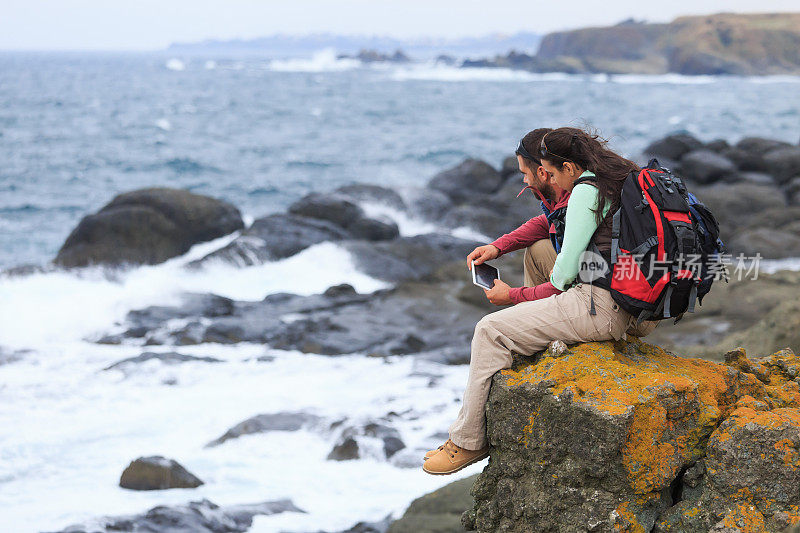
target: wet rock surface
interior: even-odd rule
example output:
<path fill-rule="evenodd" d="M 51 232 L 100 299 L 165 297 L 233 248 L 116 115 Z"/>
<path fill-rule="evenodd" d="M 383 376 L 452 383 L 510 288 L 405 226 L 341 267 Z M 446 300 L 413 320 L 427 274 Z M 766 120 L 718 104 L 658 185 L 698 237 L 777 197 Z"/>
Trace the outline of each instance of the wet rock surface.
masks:
<path fill-rule="evenodd" d="M 797 379 L 800 359 L 789 349 L 761 359 L 749 360 L 743 350 L 725 355 L 727 365 L 680 357 L 638 340 L 573 345 L 560 354 L 518 358 L 513 367 L 494 376 L 487 408 L 487 433 L 492 449 L 490 461 L 471 490 L 476 504 L 461 517 L 466 529 L 484 531 L 709 531 L 713 525 L 737 522 L 741 508 L 758 508 L 768 529 L 741 529 L 745 531 L 769 531 L 799 521 L 795 465 L 800 392 Z M 698 529 L 684 529 L 682 522 Z"/>
<path fill-rule="evenodd" d="M 155 306 L 129 313 L 125 325 L 127 329 L 124 333 L 104 336 L 99 342 L 119 342 L 136 340 L 147 345 L 185 345 L 212 342 L 227 344 L 242 342 L 263 343 L 275 348 L 290 349 L 329 355 L 363 352 L 375 355 L 400 355 L 447 347 L 458 347 L 467 353 L 474 324 L 485 312 L 480 308 L 455 298 L 445 284 L 409 284 L 368 294 L 357 294 L 350 285 L 333 287 L 321 295 L 305 296 L 281 293 L 272 294 L 259 302 L 235 302 L 210 295 L 193 299 L 206 305 L 194 306 L 195 313 L 188 313 L 185 306 L 171 307 Z M 174 319 L 188 319 L 184 326 Z"/>
<path fill-rule="evenodd" d="M 239 209 L 227 202 L 177 189 L 161 188 L 148 188 L 120 194 L 96 213 L 85 216 L 67 238 L 54 261 L 58 265 L 68 267 L 86 266 L 92 264 L 118 265 L 129 264 L 156 264 L 187 252 L 192 245 L 229 234 L 244 227 Z"/>
<path fill-rule="evenodd" d="M 245 533 L 251 526 L 255 515 L 269 515 L 286 512 L 305 512 L 288 500 L 280 500 L 251 504 L 220 506 L 206 499 L 192 501 L 185 505 L 165 506 L 157 506 L 142 514 L 111 517 L 100 517 L 92 520 L 91 525 L 73 525 L 59 531 L 58 533 L 137 532 L 154 532 L 233 533 Z"/>
<path fill-rule="evenodd" d="M 141 457 L 133 461 L 126 467 L 121 476 L 119 486 L 125 488 L 135 490 L 159 490 L 177 488 L 194 488 L 204 484 L 201 480 L 173 459 L 169 459 L 159 456 L 151 456 L 147 457 Z"/>

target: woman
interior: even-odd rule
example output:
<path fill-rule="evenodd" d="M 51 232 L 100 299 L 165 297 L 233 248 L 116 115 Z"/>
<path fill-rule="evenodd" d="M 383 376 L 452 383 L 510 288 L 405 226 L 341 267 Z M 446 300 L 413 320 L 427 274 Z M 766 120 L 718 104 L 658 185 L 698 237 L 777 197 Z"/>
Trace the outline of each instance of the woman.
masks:
<path fill-rule="evenodd" d="M 557 184 L 571 193 L 566 212 L 563 242 L 548 282 L 542 283 L 537 293 L 548 296 L 535 300 L 522 302 L 508 308 L 487 315 L 478 322 L 472 342 L 469 375 L 460 413 L 449 429 L 449 439 L 442 445 L 426 454 L 422 469 L 431 474 L 450 474 L 486 457 L 489 451 L 484 411 L 492 376 L 498 371 L 512 365 L 512 353 L 530 355 L 543 349 L 553 340 L 561 340 L 568 344 L 591 341 L 620 340 L 637 319 L 618 306 L 607 290 L 578 281 L 579 260 L 593 236 L 599 252 L 608 260 L 610 251 L 611 215 L 619 206 L 622 186 L 630 172 L 640 170 L 637 165 L 607 149 L 604 140 L 575 128 L 558 128 L 546 134 L 542 139 L 536 154 L 545 170 L 552 174 Z M 643 336 L 650 332 L 657 323 L 651 322 L 635 331 Z"/>

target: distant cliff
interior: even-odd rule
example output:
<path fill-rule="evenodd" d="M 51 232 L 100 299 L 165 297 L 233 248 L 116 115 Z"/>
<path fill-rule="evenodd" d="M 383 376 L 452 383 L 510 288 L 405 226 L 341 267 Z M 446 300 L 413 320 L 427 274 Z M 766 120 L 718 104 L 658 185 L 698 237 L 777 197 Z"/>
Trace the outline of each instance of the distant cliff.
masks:
<path fill-rule="evenodd" d="M 800 74 L 800 13 L 782 13 L 778 14 L 720 14 L 705 16 L 681 17 L 668 24 L 652 24 L 628 21 L 609 27 L 587 28 L 548 34 L 543 39 L 537 54 L 521 64 L 517 53 L 511 62 L 508 56 L 489 61 L 496 66 L 509 66 L 541 71 L 660 74 L 673 73 L 692 75 L 710 74 L 759 75 L 784 74 Z"/>

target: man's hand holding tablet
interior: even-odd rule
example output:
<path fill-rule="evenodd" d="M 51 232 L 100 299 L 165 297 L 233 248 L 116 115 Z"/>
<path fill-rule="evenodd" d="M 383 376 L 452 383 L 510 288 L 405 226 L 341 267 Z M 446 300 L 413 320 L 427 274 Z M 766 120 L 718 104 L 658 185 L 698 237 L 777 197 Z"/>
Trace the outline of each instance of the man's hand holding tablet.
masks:
<path fill-rule="evenodd" d="M 509 296 L 509 286 L 499 279 L 499 271 L 494 267 L 484 263 L 478 264 L 477 261 L 470 261 L 470 267 L 474 284 L 483 288 L 486 295 L 490 302 L 496 305 L 509 305 L 513 303 Z"/>

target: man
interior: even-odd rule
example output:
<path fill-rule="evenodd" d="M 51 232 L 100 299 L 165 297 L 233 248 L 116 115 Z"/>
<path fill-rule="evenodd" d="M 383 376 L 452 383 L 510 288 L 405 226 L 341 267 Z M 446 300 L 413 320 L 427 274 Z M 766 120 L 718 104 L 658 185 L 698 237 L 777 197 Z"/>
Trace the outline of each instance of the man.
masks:
<path fill-rule="evenodd" d="M 523 190 L 530 189 L 539 197 L 543 214 L 531 219 L 515 230 L 497 239 L 490 244 L 478 247 L 467 256 L 467 265 L 470 270 L 473 259 L 476 265 L 494 259 L 506 253 L 525 248 L 524 263 L 524 287 L 512 288 L 502 281 L 498 280 L 493 288 L 485 291 L 490 302 L 496 305 L 508 305 L 540 298 L 549 295 L 539 293 L 546 289 L 540 285 L 548 281 L 560 246 L 560 239 L 563 235 L 564 218 L 570 194 L 557 185 L 550 174 L 542 167 L 539 160 L 528 152 L 525 146 L 538 147 L 543 136 L 551 130 L 547 128 L 540 128 L 529 133 L 522 139 L 516 153 L 519 168 L 526 186 Z"/>
<path fill-rule="evenodd" d="M 485 435 L 484 409 L 492 376 L 496 371 L 512 366 L 511 353 L 530 353 L 546 346 L 546 339 L 561 339 L 568 343 L 625 338 L 625 334 L 645 336 L 656 327 L 657 322 L 645 321 L 637 325 L 634 318 L 620 319 L 621 310 L 608 294 L 597 307 L 597 313 L 592 315 L 582 307 L 590 298 L 586 288 L 579 285 L 572 293 L 559 290 L 549 280 L 564 237 L 566 208 L 571 194 L 560 187 L 533 154 L 550 129 L 537 129 L 525 135 L 516 151 L 518 163 L 525 184 L 540 198 L 543 213 L 488 245 L 478 247 L 467 256 L 468 269 L 473 259 L 477 265 L 508 252 L 525 248 L 524 274 L 526 286 L 514 288 L 497 279 L 492 289 L 485 290 L 487 298 L 495 305 L 515 305 L 486 316 L 478 323 L 473 337 L 470 370 L 461 409 L 456 420 L 449 428 L 450 437 L 445 444 L 426 453 L 423 470 L 430 474 L 451 474 L 489 455 L 489 445 Z"/>

